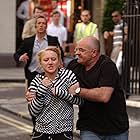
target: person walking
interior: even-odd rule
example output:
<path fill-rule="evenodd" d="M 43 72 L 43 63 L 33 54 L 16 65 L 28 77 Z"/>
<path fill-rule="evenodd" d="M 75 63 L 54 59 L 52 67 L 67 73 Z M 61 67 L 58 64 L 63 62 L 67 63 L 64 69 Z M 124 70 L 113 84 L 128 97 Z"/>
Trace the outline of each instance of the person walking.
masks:
<path fill-rule="evenodd" d="M 78 42 L 78 41 L 87 36 L 88 36 L 92 35 L 98 39 L 99 39 L 97 24 L 94 23 L 90 21 L 91 18 L 90 11 L 86 10 L 83 10 L 81 13 L 81 21 L 82 21 L 81 23 L 77 23 L 75 27 L 74 36 L 74 43 Z"/>
<path fill-rule="evenodd" d="M 45 48 L 49 45 L 55 45 L 61 49 L 61 54 L 63 58 L 63 53 L 62 49 L 59 44 L 58 39 L 57 37 L 53 37 L 49 35 L 48 36 L 46 32 L 47 26 L 47 22 L 46 17 L 42 15 L 42 16 L 37 17 L 35 25 L 36 27 L 36 34 L 34 36 L 24 39 L 19 49 L 18 49 L 14 55 L 15 60 L 18 62 L 24 62 L 26 64 L 25 67 L 25 77 L 26 77 L 28 84 L 28 88 L 32 80 L 36 75 L 37 74 L 41 72 L 40 67 L 39 69 L 38 64 L 36 60 L 36 55 L 40 50 Z"/>
<path fill-rule="evenodd" d="M 63 25 L 59 23 L 61 14 L 60 15 L 59 11 L 54 11 L 52 14 L 52 23 L 48 25 L 47 30 L 47 34 L 53 36 L 57 36 L 60 44 L 62 47 L 64 52 L 65 52 L 65 48 L 67 39 L 67 30 Z"/>
<path fill-rule="evenodd" d="M 32 4 L 32 0 L 19 0 L 16 2 L 20 4 L 17 4 L 16 17 L 16 50 L 18 49 L 20 44 L 21 44 L 22 40 L 22 33 L 24 25 L 26 22 L 26 21 L 30 19 L 30 15 L 29 14 L 31 9 L 30 6 L 32 7 L 31 4 L 32 6 L 31 2 Z"/>
<path fill-rule="evenodd" d="M 61 55 L 59 49 L 55 46 L 50 46 L 45 49 L 40 51 L 38 54 L 38 60 L 39 64 L 42 69 L 43 73 L 37 75 L 32 81 L 28 90 L 26 94 L 29 105 L 29 109 L 31 114 L 35 117 L 36 117 L 36 121 L 35 130 L 31 140 L 72 140 L 73 138 L 72 129 L 73 131 L 73 119 L 74 115 L 73 104 L 75 104 L 79 105 L 82 103 L 82 99 L 76 95 L 72 96 L 73 95 L 69 94 L 68 89 L 75 85 L 79 85 L 75 75 L 72 71 L 65 68 L 60 68 L 61 62 Z M 31 98 L 29 98 L 29 94 Z"/>
<path fill-rule="evenodd" d="M 63 12 L 64 11 L 60 11 L 62 10 L 58 7 L 58 0 L 52 0 L 51 4 L 52 6 L 52 11 L 51 15 L 54 11 L 58 11 L 60 13 L 60 17 L 59 24 L 63 25 L 64 27 L 64 22 L 65 16 Z M 53 19 L 50 19 L 50 23 L 51 21 Z"/>
<path fill-rule="evenodd" d="M 30 8 L 30 2 L 31 4 L 32 0 L 23 0 L 17 9 L 17 10 L 16 14 L 19 19 L 23 20 L 23 24 L 24 23 L 29 19 L 31 18 L 29 14 L 29 9 L 30 11 L 29 6 Z"/>
<path fill-rule="evenodd" d="M 113 32 L 111 32 L 105 31 L 104 34 L 104 38 L 107 39 L 108 39 L 109 36 L 112 36 L 113 38 L 113 46 L 110 58 L 111 58 L 114 63 L 116 63 L 118 69 L 120 74 L 121 74 L 121 67 L 122 61 L 122 57 L 123 41 L 124 43 L 127 39 L 127 35 L 128 29 L 126 22 L 125 23 L 122 19 L 122 16 L 120 11 L 115 10 L 115 11 L 112 12 L 112 20 L 114 24 L 114 27 Z"/>
<path fill-rule="evenodd" d="M 77 43 L 75 50 L 75 54 L 78 58 L 71 61 L 68 66 L 68 69 L 72 70 L 76 75 L 80 85 L 74 88 L 69 90 L 69 93 L 80 96 L 80 97 L 84 98 L 84 104 L 81 106 L 79 106 L 79 118 L 77 122 L 77 129 L 80 130 L 80 139 L 83 140 L 128 140 L 129 126 L 128 116 L 126 110 L 126 106 L 125 97 L 123 89 L 121 85 L 119 74 L 115 64 L 109 57 L 100 54 L 100 44 L 98 40 L 93 36 L 89 36 L 84 38 Z"/>
<path fill-rule="evenodd" d="M 43 14 L 43 9 L 41 7 L 37 6 L 36 6 L 33 11 L 33 17 L 29 20 L 25 22 L 22 33 L 22 37 L 23 41 L 24 39 L 32 36 L 36 34 L 36 30 L 35 26 L 36 18 L 42 14 Z"/>

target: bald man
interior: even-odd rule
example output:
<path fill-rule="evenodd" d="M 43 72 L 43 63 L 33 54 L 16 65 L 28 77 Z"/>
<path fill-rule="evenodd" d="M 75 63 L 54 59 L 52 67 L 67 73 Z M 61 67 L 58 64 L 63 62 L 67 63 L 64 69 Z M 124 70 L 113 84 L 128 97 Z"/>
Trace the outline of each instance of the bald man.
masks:
<path fill-rule="evenodd" d="M 92 36 L 88 36 L 78 42 L 75 51 L 77 58 L 69 63 L 68 68 L 72 70 L 76 75 L 80 85 L 80 87 L 77 85 L 72 88 L 68 89 L 71 94 L 79 96 L 85 99 L 84 105 L 79 106 L 79 118 L 77 122 L 77 129 L 80 130 L 80 140 L 103 140 L 101 139 L 109 140 L 128 140 L 128 131 L 129 127 L 128 116 L 126 110 L 126 105 L 123 91 L 119 77 L 118 71 L 115 64 L 110 58 L 104 55 L 100 55 L 100 43 L 96 38 Z"/>

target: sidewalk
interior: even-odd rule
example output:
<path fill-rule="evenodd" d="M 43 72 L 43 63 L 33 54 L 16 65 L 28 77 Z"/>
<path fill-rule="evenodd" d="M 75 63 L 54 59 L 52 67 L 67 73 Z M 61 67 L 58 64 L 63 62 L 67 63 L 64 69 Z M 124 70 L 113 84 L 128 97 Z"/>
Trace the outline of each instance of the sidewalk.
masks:
<path fill-rule="evenodd" d="M 25 81 L 24 72 L 24 68 L 22 67 L 12 67 L 8 68 L 0 68 L 0 82 L 24 82 Z"/>
<path fill-rule="evenodd" d="M 0 88 L 5 87 L 20 87 L 25 87 L 24 71 L 22 67 L 18 68 L 14 67 L 16 68 L 3 69 L 5 68 L 0 68 Z M 25 99 L 26 98 L 15 98 L 11 99 L 0 99 L 0 108 L 7 111 L 20 116 L 24 118 L 29 120 L 31 119 L 27 108 L 27 103 Z M 140 96 L 130 96 L 130 98 L 126 100 L 128 113 L 130 117 L 134 118 L 138 120 L 140 120 Z M 76 106 L 74 106 L 75 110 L 75 118 L 74 122 L 76 122 L 77 117 L 78 107 Z M 78 134 L 80 132 L 76 131 L 76 129 L 74 126 L 74 130 L 75 134 Z"/>
<path fill-rule="evenodd" d="M 21 87 L 25 87 L 25 82 L 24 71 L 23 67 L 11 67 L 9 68 L 0 68 L 0 89 L 8 88 L 13 87 L 19 88 Z M 26 119 L 31 119 L 29 114 L 28 111 L 27 107 L 27 103 L 25 99 L 26 98 L 18 98 L 6 99 L 2 98 L 4 99 L 0 99 L 0 108 L 7 111 L 17 115 L 21 116 Z"/>

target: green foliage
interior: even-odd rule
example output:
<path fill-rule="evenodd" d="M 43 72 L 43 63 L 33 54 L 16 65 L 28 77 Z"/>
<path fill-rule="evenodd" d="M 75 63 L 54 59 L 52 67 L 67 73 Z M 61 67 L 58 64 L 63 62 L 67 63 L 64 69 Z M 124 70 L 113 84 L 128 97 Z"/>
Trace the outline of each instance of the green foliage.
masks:
<path fill-rule="evenodd" d="M 123 2 L 124 4 L 125 0 L 106 0 L 106 3 L 104 9 L 102 27 L 102 32 L 107 31 L 112 31 L 113 29 L 113 23 L 111 17 L 111 15 L 112 11 L 117 10 L 121 11 L 122 10 Z"/>

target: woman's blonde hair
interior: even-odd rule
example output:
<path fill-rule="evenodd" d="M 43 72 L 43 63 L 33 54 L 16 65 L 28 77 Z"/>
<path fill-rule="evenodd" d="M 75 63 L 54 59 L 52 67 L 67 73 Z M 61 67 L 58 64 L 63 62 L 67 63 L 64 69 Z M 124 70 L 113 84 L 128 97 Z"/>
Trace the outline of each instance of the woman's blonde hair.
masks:
<path fill-rule="evenodd" d="M 37 59 L 39 62 L 40 65 L 42 54 L 47 51 L 52 51 L 56 53 L 58 57 L 59 61 L 61 61 L 61 54 L 60 49 L 56 46 L 48 46 L 48 47 L 40 51 L 37 55 Z"/>

